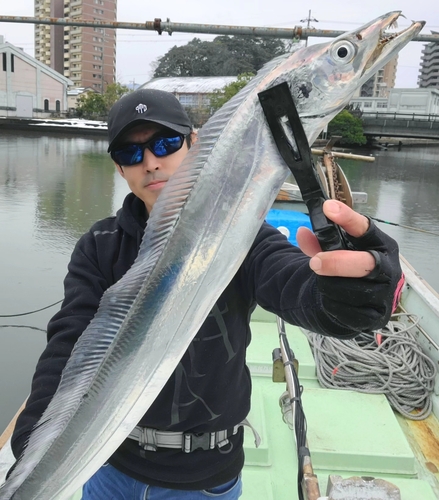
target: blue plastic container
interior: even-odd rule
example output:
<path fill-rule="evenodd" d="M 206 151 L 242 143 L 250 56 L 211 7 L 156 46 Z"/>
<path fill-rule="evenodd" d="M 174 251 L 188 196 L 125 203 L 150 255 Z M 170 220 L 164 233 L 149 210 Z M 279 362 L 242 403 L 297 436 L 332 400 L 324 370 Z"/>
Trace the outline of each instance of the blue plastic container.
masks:
<path fill-rule="evenodd" d="M 290 210 L 272 209 L 267 213 L 266 221 L 275 227 L 279 229 L 282 233 L 286 235 L 288 239 L 292 244 L 297 245 L 296 236 L 297 229 L 302 226 L 307 227 L 312 230 L 312 228 L 309 216 L 301 212 Z"/>

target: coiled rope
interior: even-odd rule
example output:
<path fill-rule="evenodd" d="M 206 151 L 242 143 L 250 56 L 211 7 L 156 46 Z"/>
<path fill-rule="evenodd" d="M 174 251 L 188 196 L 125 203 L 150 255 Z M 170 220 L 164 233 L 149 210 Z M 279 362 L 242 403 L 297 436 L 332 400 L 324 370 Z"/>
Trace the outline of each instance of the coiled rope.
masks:
<path fill-rule="evenodd" d="M 420 320 L 414 314 L 399 313 L 392 316 L 385 328 L 371 333 L 361 333 L 353 340 L 341 340 L 310 332 L 305 332 L 312 349 L 317 368 L 317 376 L 321 385 L 325 387 L 369 393 L 384 394 L 393 408 L 406 417 L 413 420 L 420 420 L 428 417 L 432 410 L 431 396 L 437 371 L 435 364 L 422 350 L 412 330 Z M 400 320 L 404 316 L 413 323 L 407 324 Z"/>

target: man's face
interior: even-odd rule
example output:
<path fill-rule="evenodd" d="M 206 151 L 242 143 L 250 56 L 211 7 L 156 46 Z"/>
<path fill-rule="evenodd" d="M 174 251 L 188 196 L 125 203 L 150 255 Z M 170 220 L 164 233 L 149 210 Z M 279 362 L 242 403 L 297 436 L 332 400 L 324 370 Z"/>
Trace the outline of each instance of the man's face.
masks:
<path fill-rule="evenodd" d="M 188 146 L 185 140 L 182 148 L 176 152 L 167 156 L 161 157 L 157 157 L 148 149 L 144 150 L 143 162 L 130 166 L 116 165 L 120 174 L 127 182 L 132 192 L 145 203 L 148 213 L 150 213 L 155 202 L 166 183 L 175 172 L 188 152 Z M 121 141 L 124 144 L 141 144 L 146 142 L 154 135 L 165 129 L 158 125 L 152 124 L 141 124 L 128 131 Z"/>

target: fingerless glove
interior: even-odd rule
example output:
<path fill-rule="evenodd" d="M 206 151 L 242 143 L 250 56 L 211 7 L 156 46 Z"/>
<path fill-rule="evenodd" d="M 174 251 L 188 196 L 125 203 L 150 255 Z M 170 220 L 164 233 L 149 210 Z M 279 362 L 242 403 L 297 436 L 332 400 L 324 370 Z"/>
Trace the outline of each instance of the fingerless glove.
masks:
<path fill-rule="evenodd" d="M 369 218 L 370 224 L 368 231 L 362 236 L 358 238 L 346 235 L 357 251 L 369 251 L 375 258 L 376 265 L 369 275 L 363 278 L 352 278 L 317 276 L 317 287 L 321 295 L 321 301 L 325 312 L 331 316 L 341 325 L 356 332 L 369 332 L 383 327 L 387 324 L 399 301 L 404 281 L 404 277 L 401 269 L 397 242 L 392 238 L 383 232 Z"/>

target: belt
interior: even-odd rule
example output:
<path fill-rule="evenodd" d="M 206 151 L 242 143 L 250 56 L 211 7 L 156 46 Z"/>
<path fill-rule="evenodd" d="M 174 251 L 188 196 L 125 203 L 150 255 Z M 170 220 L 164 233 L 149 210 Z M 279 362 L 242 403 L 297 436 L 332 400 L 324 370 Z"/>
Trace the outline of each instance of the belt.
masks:
<path fill-rule="evenodd" d="M 211 450 L 216 447 L 221 448 L 229 443 L 229 437 L 236 435 L 240 427 L 247 425 L 251 427 L 254 433 L 256 446 L 259 446 L 260 441 L 260 437 L 247 420 L 245 420 L 231 429 L 207 433 L 192 433 L 184 432 L 162 431 L 151 428 L 136 426 L 127 437 L 138 442 L 141 447 L 146 451 L 157 451 L 157 448 L 163 448 L 180 449 L 186 453 L 190 453 L 198 449 L 205 450 Z"/>

